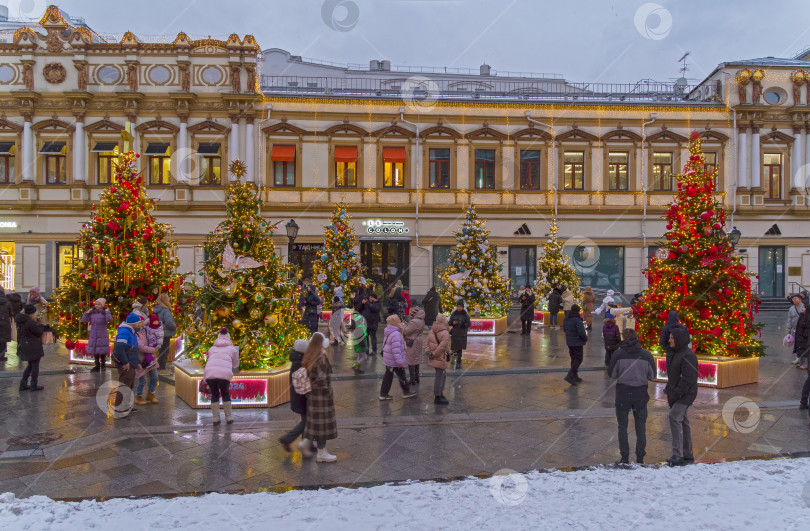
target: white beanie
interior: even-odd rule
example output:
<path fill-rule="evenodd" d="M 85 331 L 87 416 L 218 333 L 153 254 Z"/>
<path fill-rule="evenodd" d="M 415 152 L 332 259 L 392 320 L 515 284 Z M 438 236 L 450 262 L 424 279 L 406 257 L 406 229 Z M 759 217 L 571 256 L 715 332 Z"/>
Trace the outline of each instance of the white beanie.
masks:
<path fill-rule="evenodd" d="M 294 351 L 301 352 L 303 352 L 302 353 L 306 351 L 308 347 L 308 343 L 307 341 L 302 339 L 299 339 L 294 342 Z"/>
<path fill-rule="evenodd" d="M 607 293 L 608 296 L 613 296 L 615 294 L 614 290 L 610 289 L 612 290 L 608 290 Z"/>

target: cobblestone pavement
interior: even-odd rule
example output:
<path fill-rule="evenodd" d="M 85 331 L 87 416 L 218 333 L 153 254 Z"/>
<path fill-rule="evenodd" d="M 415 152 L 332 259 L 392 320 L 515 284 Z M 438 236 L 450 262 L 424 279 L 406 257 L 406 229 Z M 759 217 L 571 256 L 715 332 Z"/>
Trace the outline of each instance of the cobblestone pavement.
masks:
<path fill-rule="evenodd" d="M 527 338 L 511 332 L 496 338 L 471 338 L 464 367 L 449 374 L 446 391 L 450 406 L 433 406 L 431 369 L 425 366 L 418 398 L 405 400 L 395 386 L 392 402 L 377 401 L 382 360 L 373 357 L 363 378 L 350 375 L 351 350 L 335 349 L 335 393 L 340 437 L 328 446 L 339 457 L 336 464 L 319 464 L 285 452 L 276 441 L 297 420 L 286 404 L 275 408 L 234 410 L 235 424 L 212 427 L 208 410 L 193 410 L 176 397 L 170 376 L 162 377 L 157 393 L 161 404 L 141 406 L 129 421 L 112 421 L 96 403 L 100 388 L 114 373 L 91 374 L 88 367 L 68 366 L 65 352 L 57 349 L 43 360 L 42 393 L 20 392 L 17 388 L 21 368 L 12 352 L 0 372 L 0 419 L 0 491 L 25 496 L 40 494 L 58 498 L 152 495 L 212 491 L 235 491 L 453 477 L 493 474 L 503 469 L 521 471 L 613 463 L 618 457 L 612 386 L 604 371 L 599 320 L 586 350 L 582 385 L 571 387 L 561 379 L 569 363 L 562 331 L 536 330 Z M 798 394 L 807 374 L 792 367 L 790 351 L 781 345 L 783 312 L 760 314 L 769 356 L 761 359 L 759 383 L 722 390 L 702 388 L 691 414 L 697 459 L 718 460 L 810 451 L 807 413 L 798 409 Z M 650 384 L 647 462 L 663 461 L 671 452 L 663 384 Z M 746 407 L 758 411 L 759 420 L 749 426 Z M 730 417 L 737 396 L 750 401 Z"/>

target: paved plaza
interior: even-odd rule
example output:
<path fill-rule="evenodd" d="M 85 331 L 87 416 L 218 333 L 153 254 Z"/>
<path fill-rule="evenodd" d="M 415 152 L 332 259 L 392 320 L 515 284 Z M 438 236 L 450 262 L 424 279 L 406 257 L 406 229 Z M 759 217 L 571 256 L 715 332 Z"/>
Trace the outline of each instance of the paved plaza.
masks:
<path fill-rule="evenodd" d="M 215 491 L 236 492 L 316 486 L 355 485 L 392 481 L 456 478 L 471 475 L 491 475 L 505 469 L 523 472 L 536 469 L 579 467 L 611 463 L 618 459 L 612 384 L 605 374 L 599 319 L 585 351 L 581 385 L 571 387 L 562 380 L 569 361 L 563 331 L 536 329 L 528 338 L 513 332 L 494 338 L 471 338 L 462 369 L 450 371 L 446 392 L 450 406 L 433 406 L 431 369 L 424 366 L 419 398 L 405 400 L 395 386 L 392 401 L 378 402 L 382 359 L 372 358 L 365 374 L 355 378 L 350 368 L 353 358 L 350 349 L 334 350 L 335 394 L 340 437 L 328 445 L 339 461 L 333 464 L 320 464 L 283 451 L 277 440 L 297 419 L 286 404 L 275 408 L 234 410 L 235 424 L 212 427 L 208 410 L 193 410 L 175 396 L 171 374 L 163 376 L 156 394 L 161 404 L 141 406 L 129 421 L 113 421 L 97 403 L 99 389 L 114 373 L 92 374 L 87 366 L 70 366 L 62 346 L 47 354 L 42 367 L 44 392 L 17 391 L 21 368 L 12 352 L 0 373 L 0 398 L 3 403 L 0 433 L 0 490 L 21 496 L 42 495 L 61 498 L 161 495 Z M 722 390 L 702 388 L 691 412 L 696 459 L 707 461 L 810 452 L 807 412 L 798 410 L 798 394 L 807 374 L 791 366 L 792 355 L 782 344 L 784 313 L 759 314 L 769 355 L 761 359 L 759 383 Z M 646 462 L 661 462 L 672 453 L 663 384 L 652 384 Z M 761 417 L 752 429 L 724 421 L 723 408 L 734 397 L 744 397 L 756 404 Z M 736 412 L 745 421 L 745 407 Z"/>

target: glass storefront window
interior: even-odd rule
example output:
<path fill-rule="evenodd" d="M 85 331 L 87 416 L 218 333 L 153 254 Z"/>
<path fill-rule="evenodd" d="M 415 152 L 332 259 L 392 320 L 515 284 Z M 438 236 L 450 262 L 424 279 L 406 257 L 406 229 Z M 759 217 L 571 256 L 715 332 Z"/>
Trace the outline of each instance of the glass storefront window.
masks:
<path fill-rule="evenodd" d="M 75 243 L 57 243 L 57 271 L 56 286 L 60 286 L 63 276 L 73 269 L 78 261 L 84 258 L 84 249 L 80 249 Z"/>
<path fill-rule="evenodd" d="M 520 286 L 528 286 L 533 289 L 534 283 L 536 279 L 537 249 L 535 246 L 509 246 L 509 275 L 511 283 L 511 290 L 513 297 L 516 297 Z"/>
<path fill-rule="evenodd" d="M 450 252 L 455 247 L 452 245 L 434 245 L 433 248 L 432 259 L 433 257 L 432 277 L 433 281 L 432 286 L 434 286 L 438 289 L 442 287 L 441 275 L 449 263 Z"/>
<path fill-rule="evenodd" d="M 620 293 L 624 292 L 624 275 L 625 259 L 623 246 L 600 246 L 592 244 L 584 243 L 577 246 L 565 246 L 564 251 L 571 259 L 571 263 L 580 277 L 582 286 L 589 285 L 594 288 L 605 289 L 612 289 Z"/>
<path fill-rule="evenodd" d="M 0 286 L 2 286 L 5 291 L 14 291 L 15 263 L 15 246 L 14 242 L 0 242 Z"/>

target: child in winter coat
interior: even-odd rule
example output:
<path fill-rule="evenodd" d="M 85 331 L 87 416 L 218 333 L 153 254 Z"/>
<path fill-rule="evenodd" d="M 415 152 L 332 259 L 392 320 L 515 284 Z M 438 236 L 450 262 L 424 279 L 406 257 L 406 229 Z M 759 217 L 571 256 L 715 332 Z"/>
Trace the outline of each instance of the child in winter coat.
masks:
<path fill-rule="evenodd" d="M 605 350 L 604 360 L 607 367 L 610 363 L 613 354 L 619 347 L 621 341 L 619 328 L 612 313 L 606 313 L 603 326 L 603 335 Z"/>
<path fill-rule="evenodd" d="M 137 331 L 139 357 L 140 362 L 135 375 L 138 379 L 135 402 L 138 405 L 144 405 L 148 403 L 158 404 L 158 400 L 155 395 L 158 381 L 157 354 L 163 339 L 163 333 L 159 317 L 153 314 L 148 319 L 149 324 Z M 148 373 L 149 379 L 148 394 L 145 399 L 142 395 Z"/>
<path fill-rule="evenodd" d="M 391 314 L 386 320 L 387 325 L 384 331 L 383 352 L 383 358 L 386 368 L 381 387 L 379 400 L 383 401 L 392 399 L 389 393 L 393 380 L 394 375 L 396 375 L 403 392 L 404 399 L 413 397 L 417 394 L 411 391 L 407 382 L 404 368 L 406 364 L 405 342 L 402 334 L 403 328 L 402 322 L 397 314 Z"/>
<path fill-rule="evenodd" d="M 214 343 L 208 350 L 208 358 L 205 366 L 203 378 L 211 389 L 211 408 L 213 415 L 213 425 L 220 425 L 220 396 L 222 399 L 222 407 L 224 411 L 227 424 L 233 423 L 231 411 L 230 384 L 234 371 L 238 371 L 240 362 L 238 350 L 232 343 L 227 328 L 221 328 Z"/>

